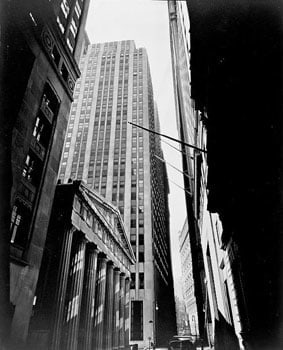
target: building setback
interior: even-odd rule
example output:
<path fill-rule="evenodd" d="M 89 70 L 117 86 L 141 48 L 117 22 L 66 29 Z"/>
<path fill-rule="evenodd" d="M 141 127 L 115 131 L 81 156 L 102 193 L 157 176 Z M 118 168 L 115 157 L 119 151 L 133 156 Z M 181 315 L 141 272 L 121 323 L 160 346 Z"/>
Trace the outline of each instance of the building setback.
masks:
<path fill-rule="evenodd" d="M 131 333 L 130 340 L 141 348 L 148 345 L 149 340 L 166 344 L 169 338 L 176 333 L 173 287 L 170 254 L 168 205 L 167 200 L 168 188 L 166 170 L 163 163 L 155 157 L 155 153 L 162 157 L 158 138 L 136 127 L 131 126 L 128 121 L 153 129 L 157 128 L 158 115 L 155 111 L 150 73 L 146 52 L 143 48 L 136 49 L 134 41 L 123 41 L 91 45 L 80 61 L 82 75 L 76 84 L 74 102 L 72 106 L 60 169 L 60 178 L 64 183 L 71 179 L 82 179 L 91 187 L 118 207 L 124 221 L 136 258 L 136 262 L 131 271 L 131 320 L 130 325 Z M 168 323 L 168 313 L 171 317 Z"/>
<path fill-rule="evenodd" d="M 5 3 L 5 21 L 1 31 L 4 39 L 2 43 L 5 47 L 5 58 L 7 62 L 5 69 L 5 104 L 3 126 L 4 133 L 1 137 L 2 143 L 12 130 L 11 143 L 8 139 L 4 149 L 11 155 L 1 173 L 1 186 L 3 186 L 2 172 L 7 169 L 4 185 L 9 189 L 8 182 L 12 177 L 12 187 L 6 193 L 6 202 L 11 203 L 10 240 L 10 301 L 13 308 L 12 313 L 11 339 L 17 349 L 23 345 L 27 335 L 42 256 L 56 183 L 69 110 L 71 105 L 75 82 L 80 74 L 77 62 L 80 56 L 86 38 L 84 28 L 88 8 L 89 0 L 73 1 L 26 1 L 22 2 L 12 1 Z M 1 283 L 8 274 L 1 274 Z M 11 161 L 12 174 L 9 167 Z"/>
<path fill-rule="evenodd" d="M 36 293 L 36 301 L 29 336 L 29 345 L 31 349 L 110 349 L 127 348 L 129 344 L 129 315 L 130 267 L 135 261 L 132 249 L 124 229 L 122 219 L 118 210 L 95 192 L 91 191 L 87 186 L 80 181 L 57 186 L 40 275 Z"/>

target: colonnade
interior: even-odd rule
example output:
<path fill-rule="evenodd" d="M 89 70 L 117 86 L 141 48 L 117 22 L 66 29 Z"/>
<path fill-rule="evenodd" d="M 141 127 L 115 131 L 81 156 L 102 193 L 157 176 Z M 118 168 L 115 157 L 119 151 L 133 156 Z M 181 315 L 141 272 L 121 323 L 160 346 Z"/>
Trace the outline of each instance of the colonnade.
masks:
<path fill-rule="evenodd" d="M 72 350 L 87 350 L 91 349 L 104 350 L 118 350 L 127 348 L 129 344 L 129 296 L 130 274 L 128 270 L 123 271 L 110 260 L 104 252 L 91 242 L 87 241 L 84 235 L 73 228 L 64 233 L 60 262 L 58 268 L 58 282 L 56 290 L 53 324 L 50 339 L 50 349 L 55 350 L 67 349 Z"/>

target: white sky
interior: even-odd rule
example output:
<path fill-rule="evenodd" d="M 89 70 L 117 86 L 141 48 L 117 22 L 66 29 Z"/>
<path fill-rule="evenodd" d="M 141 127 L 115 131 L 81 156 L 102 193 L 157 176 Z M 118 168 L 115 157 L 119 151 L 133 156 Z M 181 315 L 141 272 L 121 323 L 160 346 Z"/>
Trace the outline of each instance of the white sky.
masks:
<path fill-rule="evenodd" d="M 99 43 L 111 41 L 130 40 L 134 40 L 137 48 L 141 47 L 145 47 L 148 53 L 154 92 L 154 97 L 157 103 L 161 128 L 161 132 L 176 138 L 178 138 L 176 123 L 171 60 L 169 33 L 169 27 L 167 1 L 145 0 L 91 0 L 86 28 L 91 43 Z M 179 279 L 181 272 L 179 250 L 178 233 L 182 228 L 186 214 L 185 213 L 185 205 L 184 192 L 169 180 L 173 181 L 183 187 L 183 182 L 182 175 L 167 164 L 170 189 L 169 201 L 170 211 L 171 243 L 172 251 L 173 271 L 175 279 Z M 181 153 L 162 143 L 162 147 L 166 161 L 181 170 Z M 177 147 L 179 146 L 175 143 L 170 143 Z M 180 295 L 180 290 L 175 291 Z"/>

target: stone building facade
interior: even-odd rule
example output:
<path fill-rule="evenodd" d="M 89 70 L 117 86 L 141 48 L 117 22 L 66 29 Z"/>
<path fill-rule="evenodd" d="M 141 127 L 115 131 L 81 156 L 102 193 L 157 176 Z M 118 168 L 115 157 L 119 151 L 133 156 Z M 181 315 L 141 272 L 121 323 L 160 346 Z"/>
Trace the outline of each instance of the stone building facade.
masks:
<path fill-rule="evenodd" d="M 6 19 L 1 31 L 5 36 L 5 46 L 7 62 L 5 73 L 8 77 L 5 83 L 5 110 L 7 119 L 3 129 L 8 125 L 12 131 L 12 141 L 7 150 L 11 157 L 6 164 L 8 174 L 10 161 L 12 173 L 5 180 L 8 187 L 9 178 L 13 178 L 9 203 L 11 204 L 10 241 L 10 299 L 12 307 L 12 315 L 11 338 L 16 348 L 20 348 L 26 340 L 34 299 L 34 295 L 37 283 L 57 179 L 58 170 L 70 106 L 73 99 L 73 92 L 76 80 L 80 75 L 78 63 L 86 37 L 84 29 L 89 4 L 89 0 L 63 1 L 10 1 L 5 3 Z"/>
<path fill-rule="evenodd" d="M 135 261 L 134 255 L 126 234 L 119 211 L 102 197 L 90 189 L 79 180 L 72 183 L 57 186 L 51 219 L 49 227 L 44 255 L 37 288 L 29 339 L 29 346 L 34 349 L 123 349 L 128 347 L 130 337 L 129 328 L 130 306 L 130 267 Z"/>

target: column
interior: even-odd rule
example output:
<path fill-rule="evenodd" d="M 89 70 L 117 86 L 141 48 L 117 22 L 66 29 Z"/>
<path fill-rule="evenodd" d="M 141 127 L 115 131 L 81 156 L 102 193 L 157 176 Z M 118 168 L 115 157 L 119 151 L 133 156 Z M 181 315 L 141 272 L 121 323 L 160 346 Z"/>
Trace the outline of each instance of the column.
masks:
<path fill-rule="evenodd" d="M 129 345 L 130 335 L 130 312 L 129 314 L 130 308 L 130 279 L 128 276 L 125 281 L 125 347 L 126 349 Z"/>
<path fill-rule="evenodd" d="M 69 268 L 70 263 L 71 249 L 74 229 L 73 227 L 69 229 L 65 229 L 63 236 L 61 249 L 61 253 L 59 265 L 58 270 L 58 278 L 56 286 L 56 293 L 54 305 L 54 315 L 52 331 L 51 330 L 50 348 L 53 350 L 60 350 L 60 345 L 61 335 L 63 327 L 63 322 L 65 303 L 67 285 Z"/>
<path fill-rule="evenodd" d="M 96 298 L 95 311 L 94 330 L 93 349 L 102 349 L 103 343 L 103 338 L 104 324 L 103 320 L 105 305 L 106 278 L 106 262 L 107 262 L 105 254 L 100 254 L 98 261 L 98 272 L 97 283 Z"/>
<path fill-rule="evenodd" d="M 113 350 L 117 350 L 119 347 L 119 306 L 120 286 L 120 272 L 119 268 L 115 268 L 114 271 L 114 301 L 113 328 L 113 340 L 112 342 L 113 346 Z"/>
<path fill-rule="evenodd" d="M 80 350 L 90 350 L 92 342 L 92 334 L 94 323 L 95 292 L 96 283 L 97 263 L 97 259 L 98 251 L 96 245 L 89 243 L 86 247 L 86 263 L 84 281 L 83 288 L 82 305 L 80 317 L 79 346 Z"/>
<path fill-rule="evenodd" d="M 69 279 L 67 313 L 66 318 L 64 347 L 68 350 L 76 350 L 78 346 L 78 337 L 79 327 L 80 311 L 82 294 L 84 273 L 85 259 L 86 240 L 82 234 L 78 234 L 74 243 L 72 254 L 72 262 Z"/>
<path fill-rule="evenodd" d="M 119 349 L 124 349 L 125 343 L 124 345 L 125 335 L 125 275 L 126 274 L 122 273 L 120 275 L 120 295 L 119 312 L 120 316 L 119 325 Z"/>
<path fill-rule="evenodd" d="M 114 293 L 113 280 L 114 271 L 113 270 L 114 267 L 112 262 L 111 261 L 107 263 L 106 282 L 106 297 L 104 315 L 104 336 L 103 349 L 107 350 L 111 350 L 112 348 L 112 338 L 113 318 L 113 314 L 114 302 L 113 297 Z"/>

